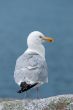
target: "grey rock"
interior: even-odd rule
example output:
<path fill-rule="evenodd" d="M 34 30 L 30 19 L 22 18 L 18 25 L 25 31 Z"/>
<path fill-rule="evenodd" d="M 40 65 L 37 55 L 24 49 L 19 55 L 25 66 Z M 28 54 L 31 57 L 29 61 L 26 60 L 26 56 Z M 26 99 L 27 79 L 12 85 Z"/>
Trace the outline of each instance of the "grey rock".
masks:
<path fill-rule="evenodd" d="M 11 99 L 0 99 L 0 110 L 73 110 L 73 95 L 58 95 L 60 96 L 48 97 L 50 98 L 36 99 L 25 99 L 21 100 Z"/>
<path fill-rule="evenodd" d="M 71 102 L 68 106 L 70 110 L 73 110 L 73 102 Z"/>

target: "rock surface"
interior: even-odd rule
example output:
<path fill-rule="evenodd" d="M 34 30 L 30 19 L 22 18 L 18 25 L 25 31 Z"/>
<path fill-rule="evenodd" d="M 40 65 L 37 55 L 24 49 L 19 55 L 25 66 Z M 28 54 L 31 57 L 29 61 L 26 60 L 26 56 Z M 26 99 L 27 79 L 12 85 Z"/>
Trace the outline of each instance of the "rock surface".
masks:
<path fill-rule="evenodd" d="M 28 99 L 22 100 L 8 99 L 10 100 L 6 99 L 0 99 L 0 110 L 73 110 L 73 95 L 58 95 L 60 96 L 48 97 L 50 98 L 36 99 Z"/>

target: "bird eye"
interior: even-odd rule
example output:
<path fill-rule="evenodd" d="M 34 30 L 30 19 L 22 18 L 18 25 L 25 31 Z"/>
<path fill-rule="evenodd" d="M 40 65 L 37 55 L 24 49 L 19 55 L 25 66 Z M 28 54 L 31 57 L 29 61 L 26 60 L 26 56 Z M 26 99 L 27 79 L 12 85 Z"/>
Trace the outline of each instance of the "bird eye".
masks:
<path fill-rule="evenodd" d="M 42 38 L 42 36 L 39 36 L 39 38 Z"/>

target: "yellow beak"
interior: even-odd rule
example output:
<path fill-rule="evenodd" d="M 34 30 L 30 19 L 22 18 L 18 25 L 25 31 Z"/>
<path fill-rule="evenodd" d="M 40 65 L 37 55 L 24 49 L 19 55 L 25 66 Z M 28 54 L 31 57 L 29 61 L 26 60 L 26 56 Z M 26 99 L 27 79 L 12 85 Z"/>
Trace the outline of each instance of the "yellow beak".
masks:
<path fill-rule="evenodd" d="M 44 36 L 43 39 L 44 40 L 48 42 L 54 42 L 54 39 L 50 37 Z"/>

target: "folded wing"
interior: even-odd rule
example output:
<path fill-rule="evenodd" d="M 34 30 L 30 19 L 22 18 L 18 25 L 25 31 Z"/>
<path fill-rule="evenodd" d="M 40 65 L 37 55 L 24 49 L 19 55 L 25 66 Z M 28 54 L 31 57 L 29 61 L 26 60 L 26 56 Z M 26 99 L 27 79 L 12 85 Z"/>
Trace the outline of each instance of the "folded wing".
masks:
<path fill-rule="evenodd" d="M 38 54 L 34 53 L 28 54 L 25 53 L 23 54 L 17 59 L 15 68 L 14 77 L 16 83 L 20 85 L 20 83 L 25 81 L 26 83 L 31 84 L 38 82 L 40 83 L 44 83 L 48 82 L 48 73 L 46 61 Z"/>

